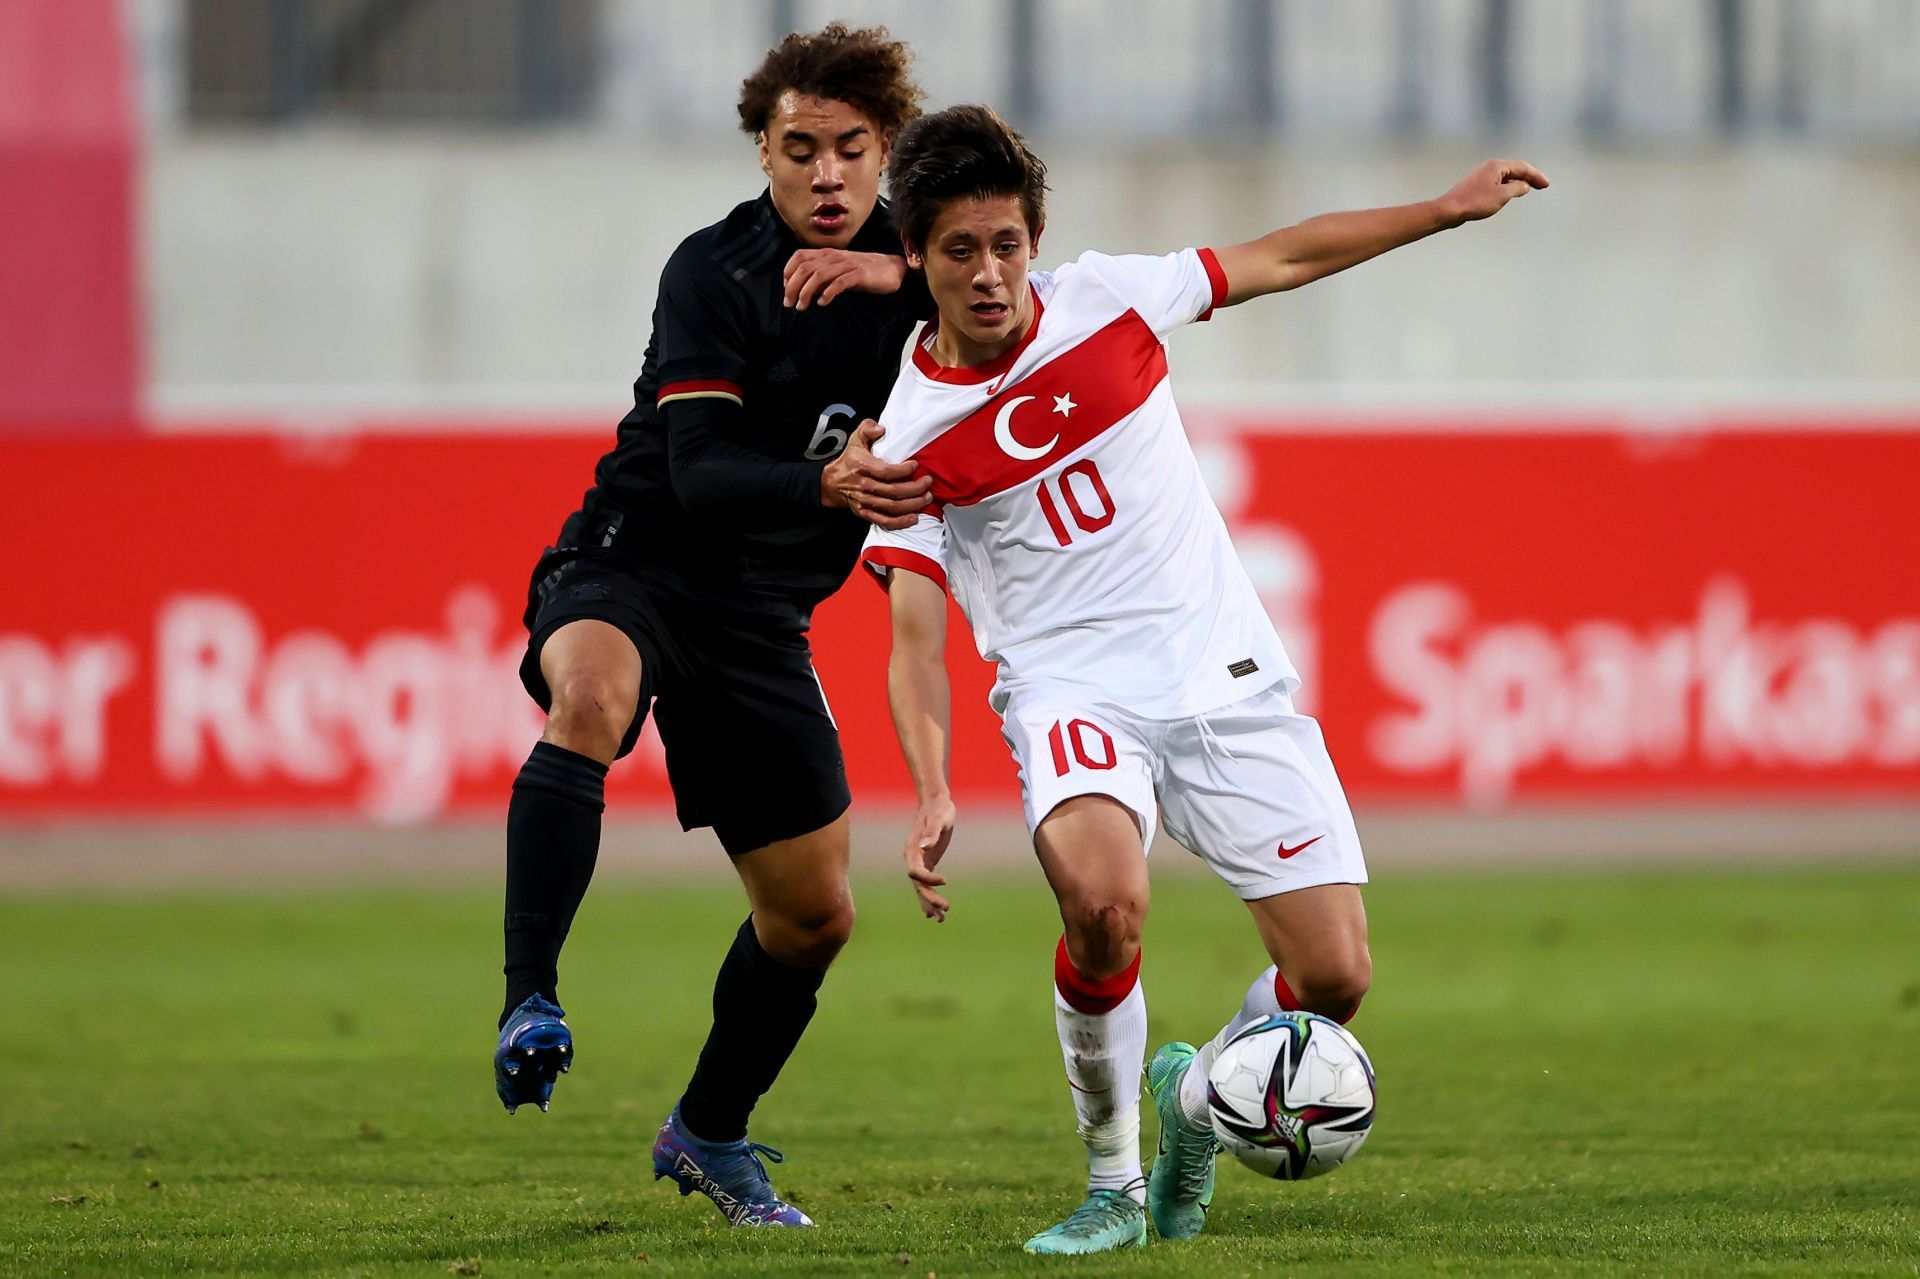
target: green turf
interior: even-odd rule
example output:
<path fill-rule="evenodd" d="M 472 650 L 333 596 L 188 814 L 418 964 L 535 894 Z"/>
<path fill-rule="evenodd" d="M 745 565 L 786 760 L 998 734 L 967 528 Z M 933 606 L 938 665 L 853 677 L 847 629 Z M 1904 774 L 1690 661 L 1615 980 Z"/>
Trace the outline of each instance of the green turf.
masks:
<path fill-rule="evenodd" d="M 702 1036 L 711 972 L 743 910 L 727 886 L 602 884 L 577 925 L 564 991 L 581 1049 L 552 1114 L 504 1115 L 493 1096 L 487 1062 L 496 997 L 497 901 L 489 890 L 0 902 L 6 1070 L 0 1093 L 0 1273 L 653 1274 L 1284 1273 L 1920 1273 L 1920 871 L 1390 875 L 1370 891 L 1377 987 L 1355 1028 L 1376 1060 L 1383 1092 L 1378 1127 L 1357 1160 L 1327 1178 L 1289 1187 L 1223 1165 L 1213 1222 L 1200 1240 L 1074 1263 L 1022 1257 L 1018 1243 L 1078 1201 L 1084 1172 L 1052 1032 L 1048 984 L 1055 927 L 1039 877 L 959 878 L 948 924 L 928 925 L 892 880 L 864 883 L 859 936 L 832 978 L 810 1034 L 754 1130 L 789 1155 L 777 1183 L 824 1225 L 817 1232 L 730 1232 L 711 1208 L 650 1181 L 646 1151 Z M 1209 880 L 1164 879 L 1148 929 L 1147 976 L 1155 1041 L 1211 1032 L 1261 961 L 1244 912 Z"/>

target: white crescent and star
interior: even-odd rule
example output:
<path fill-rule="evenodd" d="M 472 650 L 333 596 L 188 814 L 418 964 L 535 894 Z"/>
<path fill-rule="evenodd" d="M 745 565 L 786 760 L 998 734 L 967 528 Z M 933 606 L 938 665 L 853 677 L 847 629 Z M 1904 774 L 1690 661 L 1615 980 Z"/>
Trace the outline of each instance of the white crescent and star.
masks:
<path fill-rule="evenodd" d="M 1015 410 L 1021 405 L 1036 398 L 1030 395 L 1022 395 L 1009 400 L 1000 407 L 994 419 L 994 434 L 997 445 L 1008 455 L 1019 460 L 1037 460 L 1048 455 L 1060 438 L 1057 433 L 1043 445 L 1032 447 L 1021 444 L 1012 434 L 1011 419 Z M 1078 406 L 1072 399 L 1070 393 L 1051 397 L 1055 405 L 1052 411 L 1066 417 Z"/>
<path fill-rule="evenodd" d="M 1002 405 L 994 418 L 994 434 L 997 445 L 1009 456 L 1019 460 L 1036 460 L 1046 456 L 1057 442 L 1059 438 L 1057 434 L 1039 447 L 1029 447 L 1022 444 L 1014 437 L 1011 427 L 1011 416 L 1019 406 L 1034 399 L 1030 394 L 1013 398 Z"/>

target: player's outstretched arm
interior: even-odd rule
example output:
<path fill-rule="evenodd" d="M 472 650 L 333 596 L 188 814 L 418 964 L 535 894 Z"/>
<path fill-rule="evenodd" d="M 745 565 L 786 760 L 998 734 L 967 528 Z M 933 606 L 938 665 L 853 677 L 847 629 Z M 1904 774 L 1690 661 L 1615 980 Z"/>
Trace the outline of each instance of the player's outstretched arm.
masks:
<path fill-rule="evenodd" d="M 1401 206 L 1324 214 L 1253 241 L 1220 249 L 1215 254 L 1228 283 L 1224 305 L 1230 306 L 1258 297 L 1299 287 L 1435 233 L 1492 216 L 1512 200 L 1550 184 L 1544 174 L 1522 161 L 1492 160 L 1484 162 L 1439 198 Z"/>
<path fill-rule="evenodd" d="M 924 915 L 940 923 L 950 907 L 941 890 L 948 881 L 935 870 L 949 844 L 957 815 L 949 792 L 950 688 L 945 665 L 946 595 L 933 580 L 910 570 L 892 569 L 888 586 L 892 623 L 892 645 L 888 670 L 889 701 L 898 737 L 918 797 L 917 810 L 902 854 Z"/>

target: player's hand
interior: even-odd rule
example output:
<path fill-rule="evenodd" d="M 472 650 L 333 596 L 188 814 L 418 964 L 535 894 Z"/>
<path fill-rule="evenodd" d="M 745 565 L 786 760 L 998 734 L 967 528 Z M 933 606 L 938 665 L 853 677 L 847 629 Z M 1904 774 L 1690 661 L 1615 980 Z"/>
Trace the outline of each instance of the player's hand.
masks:
<path fill-rule="evenodd" d="M 918 464 L 911 459 L 900 462 L 885 462 L 874 455 L 870 446 L 884 434 L 886 429 L 870 418 L 861 422 L 843 452 L 823 469 L 821 480 L 822 505 L 845 508 L 881 528 L 897 531 L 913 526 L 919 512 L 930 504 L 931 476 L 913 477 Z"/>
<path fill-rule="evenodd" d="M 915 889 L 924 916 L 942 923 L 950 907 L 949 903 L 939 891 L 948 881 L 934 870 L 949 846 L 956 819 L 956 811 L 949 795 L 942 794 L 921 799 L 905 845 L 904 857 L 907 874 Z"/>
<path fill-rule="evenodd" d="M 1508 160 L 1489 160 L 1480 165 L 1453 187 L 1442 199 L 1453 225 L 1491 217 L 1511 201 L 1533 190 L 1548 188 L 1549 180 L 1538 170 L 1524 162 Z"/>
<path fill-rule="evenodd" d="M 865 253 L 829 248 L 797 250 L 790 258 L 783 271 L 784 290 L 783 305 L 802 311 L 815 304 L 824 306 L 848 289 L 883 294 L 896 292 L 904 281 L 907 268 L 904 257 L 891 254 Z"/>

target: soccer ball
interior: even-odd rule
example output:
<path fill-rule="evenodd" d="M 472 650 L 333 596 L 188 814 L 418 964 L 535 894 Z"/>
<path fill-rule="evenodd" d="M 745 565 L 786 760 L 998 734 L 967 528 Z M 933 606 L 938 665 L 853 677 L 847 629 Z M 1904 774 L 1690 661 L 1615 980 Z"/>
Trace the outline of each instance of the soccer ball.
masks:
<path fill-rule="evenodd" d="M 1242 1163 L 1265 1176 L 1297 1181 L 1326 1173 L 1346 1160 L 1363 1145 L 1373 1123 L 1377 1089 L 1371 1063 L 1357 1040 L 1339 1024 L 1316 1014 L 1288 1011 L 1275 1014 L 1242 1029 L 1220 1051 L 1209 1072 L 1208 1107 L 1212 1125 L 1223 1146 Z"/>

